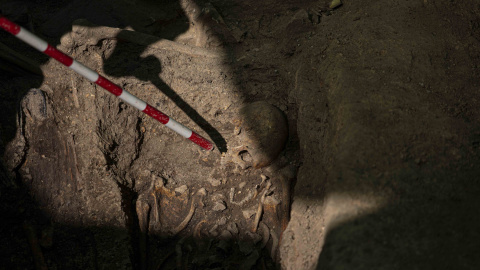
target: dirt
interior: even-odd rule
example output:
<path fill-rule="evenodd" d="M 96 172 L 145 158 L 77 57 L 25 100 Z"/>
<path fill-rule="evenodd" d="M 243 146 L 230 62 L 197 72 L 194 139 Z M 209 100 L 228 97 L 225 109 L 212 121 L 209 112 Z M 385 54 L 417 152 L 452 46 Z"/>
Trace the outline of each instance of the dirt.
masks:
<path fill-rule="evenodd" d="M 81 62 L 213 142 L 216 149 L 207 152 L 53 60 L 37 52 L 5 32 L 0 32 L 1 43 L 38 63 L 43 75 L 34 74 L 37 69 L 28 70 L 2 55 L 0 89 L 3 114 L 0 125 L 2 164 L 0 194 L 2 248 L 1 265 L 13 269 L 192 269 L 405 269 L 435 268 L 476 269 L 480 264 L 476 251 L 480 249 L 478 208 L 480 143 L 479 107 L 480 7 L 474 0 L 457 3 L 445 0 L 401 1 L 346 1 L 339 7 L 330 10 L 328 1 L 161 1 L 35 1 L 0 1 L 1 13 Z M 258 101 L 269 103 L 285 115 L 288 130 L 245 116 L 243 107 Z M 263 153 L 275 161 L 266 167 L 252 166 Z M 276 151 L 254 151 L 255 139 Z M 263 129 L 247 139 L 246 126 Z M 286 138 L 286 144 L 270 138 Z"/>

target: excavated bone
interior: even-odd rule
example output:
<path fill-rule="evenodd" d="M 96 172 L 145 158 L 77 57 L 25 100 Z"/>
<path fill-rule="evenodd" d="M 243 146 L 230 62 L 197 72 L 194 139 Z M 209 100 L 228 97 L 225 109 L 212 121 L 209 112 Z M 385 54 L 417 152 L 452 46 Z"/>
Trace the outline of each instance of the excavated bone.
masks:
<path fill-rule="evenodd" d="M 258 101 L 247 105 L 240 110 L 241 117 L 238 123 L 241 129 L 239 136 L 244 146 L 244 151 L 248 152 L 252 159 L 254 168 L 261 168 L 270 165 L 277 157 L 283 149 L 287 140 L 288 134 L 288 128 L 286 118 L 282 111 L 276 107 L 266 102 Z M 243 153 L 240 150 L 239 154 Z"/>
<path fill-rule="evenodd" d="M 139 247 L 141 256 L 140 259 L 140 269 L 146 269 L 147 261 L 147 245 L 148 247 L 147 238 L 148 228 L 149 224 L 148 220 L 149 214 L 151 208 L 148 202 L 144 201 L 144 198 L 138 198 L 136 202 L 136 211 L 138 219 L 140 231 L 141 232 L 139 242 Z"/>
<path fill-rule="evenodd" d="M 276 253 L 277 255 L 278 242 L 278 238 L 276 234 L 272 229 L 270 232 L 270 235 L 272 239 L 271 257 L 273 261 L 274 260 L 275 262 Z"/>
<path fill-rule="evenodd" d="M 266 224 L 262 222 L 260 222 L 259 226 L 260 226 L 262 233 L 262 241 L 261 248 L 263 249 L 267 244 L 270 238 L 270 230 Z"/>
<path fill-rule="evenodd" d="M 230 203 L 234 204 L 235 205 L 241 206 L 243 205 L 253 197 L 253 194 L 250 190 L 249 192 L 241 201 L 237 202 L 234 201 L 234 198 L 235 188 L 232 187 L 229 194 L 229 199 Z"/>
<path fill-rule="evenodd" d="M 256 214 L 253 229 L 252 227 L 252 232 L 256 232 L 258 228 L 258 225 L 263 213 L 263 206 L 265 201 L 265 197 L 271 186 L 271 182 L 269 180 L 265 189 L 265 190 L 262 195 L 260 199 L 260 200 Z"/>
<path fill-rule="evenodd" d="M 194 237 L 198 239 L 199 238 L 201 237 L 201 229 L 204 223 L 206 223 L 206 220 L 203 220 L 198 223 L 197 224 L 194 228 L 194 234 L 193 232 Z"/>
<path fill-rule="evenodd" d="M 194 214 L 196 209 L 199 205 L 203 205 L 202 199 L 207 194 L 205 189 L 201 187 L 201 189 L 197 191 L 191 203 L 190 209 L 187 215 L 183 221 L 176 227 L 171 231 L 171 234 L 174 235 L 178 234 L 181 231 L 186 228 L 188 224 L 192 218 Z"/>

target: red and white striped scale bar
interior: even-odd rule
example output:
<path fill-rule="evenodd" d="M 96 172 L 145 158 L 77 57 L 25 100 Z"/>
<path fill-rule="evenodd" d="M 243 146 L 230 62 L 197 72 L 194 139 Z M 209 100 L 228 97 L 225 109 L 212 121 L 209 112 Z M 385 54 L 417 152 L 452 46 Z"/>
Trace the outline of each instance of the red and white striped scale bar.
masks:
<path fill-rule="evenodd" d="M 160 122 L 169 128 L 207 150 L 213 150 L 213 145 L 211 142 L 182 125 L 176 121 L 120 87 L 91 69 L 78 62 L 62 52 L 48 44 L 48 43 L 25 29 L 5 18 L 0 16 L 0 27 L 36 49 L 55 59 L 84 77 L 100 86 L 129 104 Z"/>

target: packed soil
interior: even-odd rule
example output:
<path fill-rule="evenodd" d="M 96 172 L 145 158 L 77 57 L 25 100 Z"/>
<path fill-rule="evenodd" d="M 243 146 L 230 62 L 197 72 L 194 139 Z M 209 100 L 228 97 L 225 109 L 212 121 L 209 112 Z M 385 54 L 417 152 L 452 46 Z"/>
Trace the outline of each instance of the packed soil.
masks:
<path fill-rule="evenodd" d="M 480 262 L 476 253 L 480 248 L 479 187 L 480 167 L 480 72 L 480 5 L 474 0 L 457 2 L 445 0 L 392 1 L 344 0 L 342 5 L 330 7 L 331 1 L 172 0 L 166 1 L 141 0 L 61 1 L 34 0 L 28 1 L 0 1 L 1 14 L 32 32 L 192 130 L 212 141 L 215 147 L 211 152 L 203 149 L 84 78 L 4 32 L 0 32 L 0 102 L 4 111 L 0 124 L 0 153 L 3 157 L 0 187 L 1 226 L 0 265 L 6 269 L 392 269 L 478 269 Z"/>

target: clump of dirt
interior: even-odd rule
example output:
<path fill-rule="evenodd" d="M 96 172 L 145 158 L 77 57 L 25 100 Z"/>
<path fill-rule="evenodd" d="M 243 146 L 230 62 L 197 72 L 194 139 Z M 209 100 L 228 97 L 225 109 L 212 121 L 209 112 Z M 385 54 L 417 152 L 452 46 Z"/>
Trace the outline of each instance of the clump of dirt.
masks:
<path fill-rule="evenodd" d="M 406 258 L 417 258 L 418 265 L 445 265 L 441 242 L 456 247 L 451 265 L 475 266 L 471 245 L 456 245 L 463 239 L 478 239 L 475 221 L 464 221 L 476 199 L 477 185 L 471 181 L 478 174 L 480 122 L 478 104 L 479 8 L 474 1 L 455 2 L 440 0 L 382 3 L 346 0 L 336 9 L 329 8 L 330 1 L 177 1 L 107 0 L 99 1 L 41 1 L 1 3 L 3 14 L 191 129 L 213 141 L 216 150 L 207 152 L 56 62 L 36 52 L 5 32 L 0 33 L 1 43 L 38 62 L 42 75 L 34 74 L 36 69 L 26 70 L 13 59 L 1 64 L 0 96 L 5 115 L 1 121 L 1 214 L 9 217 L 0 230 L 6 242 L 2 264 L 14 269 L 28 268 L 35 264 L 50 268 L 181 269 L 303 269 L 347 267 L 370 261 L 369 268 L 380 266 L 390 268 Z M 248 140 L 260 142 L 262 147 L 246 149 L 244 136 L 248 128 L 269 124 L 262 112 L 246 113 L 240 109 L 251 104 L 266 104 L 276 112 L 271 123 L 277 136 L 249 134 Z M 388 256 L 393 247 L 400 256 Z"/>

